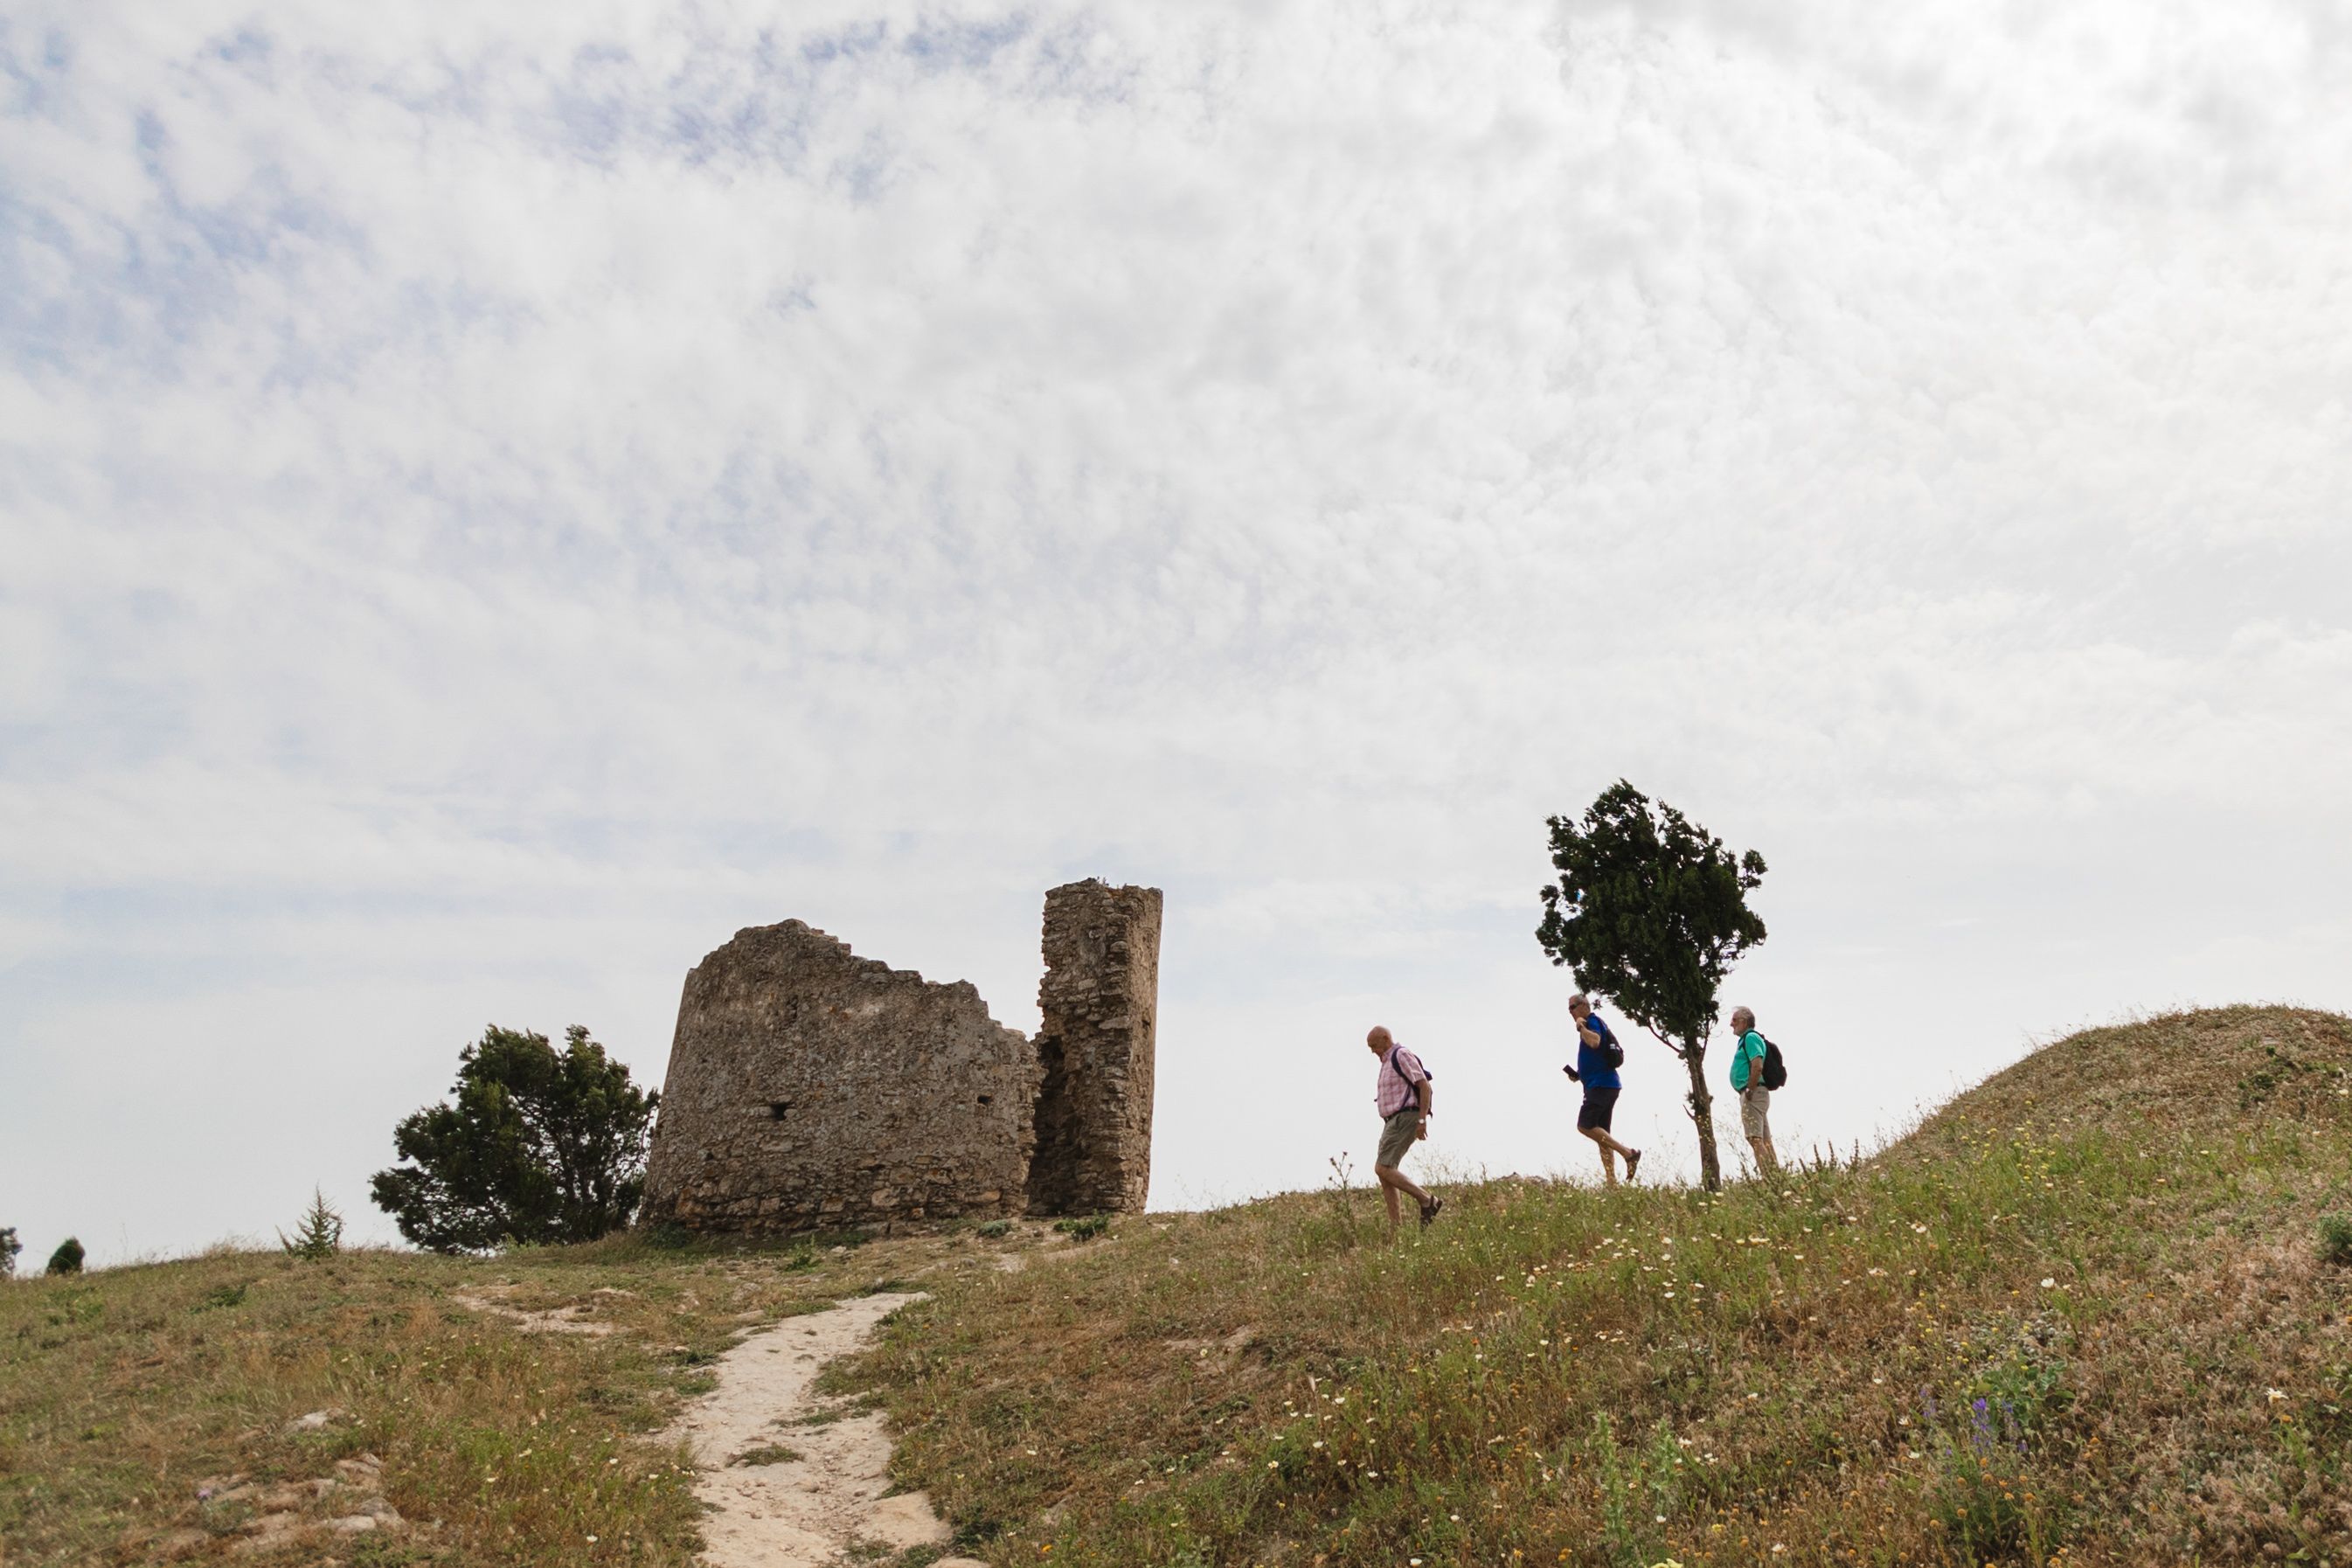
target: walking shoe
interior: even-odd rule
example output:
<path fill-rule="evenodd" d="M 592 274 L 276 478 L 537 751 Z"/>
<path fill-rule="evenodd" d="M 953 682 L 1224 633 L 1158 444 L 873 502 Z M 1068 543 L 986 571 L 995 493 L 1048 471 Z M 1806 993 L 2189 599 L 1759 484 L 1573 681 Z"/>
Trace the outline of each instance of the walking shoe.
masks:
<path fill-rule="evenodd" d="M 1638 1150 L 1631 1150 L 1626 1156 L 1626 1179 L 1629 1183 L 1635 1179 L 1639 1163 L 1642 1158 L 1642 1152 Z"/>
<path fill-rule="evenodd" d="M 1426 1228 L 1434 1221 L 1443 1206 L 1443 1201 L 1433 1196 L 1423 1203 L 1420 1207 L 1420 1223 L 1423 1228 Z"/>

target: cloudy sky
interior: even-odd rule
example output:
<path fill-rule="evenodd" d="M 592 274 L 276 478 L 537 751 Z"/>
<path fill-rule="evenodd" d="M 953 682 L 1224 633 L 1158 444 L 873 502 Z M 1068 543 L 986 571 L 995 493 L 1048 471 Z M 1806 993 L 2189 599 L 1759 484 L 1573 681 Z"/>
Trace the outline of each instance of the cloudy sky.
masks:
<path fill-rule="evenodd" d="M 658 1082 L 685 971 L 739 927 L 800 916 L 898 965 L 977 983 L 1003 1021 L 1032 1028 L 1042 890 L 1091 873 L 1167 889 L 1155 1204 L 1187 1206 L 1325 1181 L 1334 1154 L 1370 1163 L 1367 1025 L 1386 1021 L 1439 1070 L 1434 1157 L 1460 1172 L 1588 1168 L 1569 1135 L 1561 975 L 1534 944 L 1545 823 L 1623 775 L 1772 864 L 1757 900 L 1772 935 L 1732 982 L 1790 1054 L 1784 1142 L 1871 1140 L 2044 1038 L 2132 1012 L 2261 997 L 2352 1007 L 2352 29 L 2326 0 L 1558 5 L 658 3 L 355 6 L 320 0 L 16 0 L 0 18 L 0 1214 L 37 1254 L 71 1230 L 110 1261 L 289 1224 L 316 1183 L 379 1237 L 364 1180 L 483 1024 L 592 1030 Z M 1637 1048 L 1620 1131 L 1690 1170 L 1669 1058 Z"/>

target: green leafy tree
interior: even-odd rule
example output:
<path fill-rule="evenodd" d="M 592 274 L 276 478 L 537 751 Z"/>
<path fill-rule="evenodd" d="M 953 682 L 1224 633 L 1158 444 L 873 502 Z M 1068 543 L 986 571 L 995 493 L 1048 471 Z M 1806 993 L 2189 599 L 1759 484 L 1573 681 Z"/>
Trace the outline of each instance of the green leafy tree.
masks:
<path fill-rule="evenodd" d="M 315 1186 L 313 1202 L 298 1223 L 296 1233 L 290 1237 L 282 1231 L 278 1232 L 282 1247 L 288 1255 L 309 1261 L 320 1261 L 338 1255 L 344 1225 L 343 1217 L 324 1199 L 322 1192 Z"/>
<path fill-rule="evenodd" d="M 47 1262 L 46 1271 L 50 1276 L 76 1275 L 82 1272 L 86 1255 L 84 1247 L 76 1237 L 69 1237 L 54 1250 Z"/>
<path fill-rule="evenodd" d="M 1717 1018 L 1719 986 L 1739 956 L 1766 939 L 1766 926 L 1745 901 L 1768 868 L 1754 850 L 1736 858 L 1719 840 L 1663 801 L 1654 803 L 1622 779 L 1601 794 L 1581 818 L 1549 818 L 1550 857 L 1559 879 L 1540 891 L 1545 913 L 1535 934 L 1555 964 L 1570 966 L 1580 989 L 1604 995 L 1684 1061 L 1691 1086 L 1685 1105 L 1698 1135 L 1703 1181 L 1710 1191 L 1720 1187 L 1720 1173 L 1705 1063 L 1706 1041 Z"/>
<path fill-rule="evenodd" d="M 11 1278 L 15 1275 L 16 1257 L 22 1252 L 22 1245 L 18 1238 L 16 1227 L 0 1227 L 0 1279 Z"/>
<path fill-rule="evenodd" d="M 372 1180 L 373 1201 L 395 1217 L 403 1236 L 417 1246 L 444 1252 L 479 1251 L 508 1244 L 588 1241 L 628 1224 L 642 1194 L 646 1157 L 659 1094 L 637 1089 L 625 1064 L 609 1058 L 583 1026 L 570 1028 L 561 1052 L 544 1036 L 490 1026 L 479 1042 L 463 1047 L 452 1102 L 425 1107 L 401 1121 L 394 1131 L 396 1152 L 405 1164 L 377 1173 Z"/>

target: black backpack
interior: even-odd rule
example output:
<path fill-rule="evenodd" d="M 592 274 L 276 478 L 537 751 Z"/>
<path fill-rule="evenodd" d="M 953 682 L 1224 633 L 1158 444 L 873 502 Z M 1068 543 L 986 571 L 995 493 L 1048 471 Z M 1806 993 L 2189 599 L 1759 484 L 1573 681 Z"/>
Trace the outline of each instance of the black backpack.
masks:
<path fill-rule="evenodd" d="M 1780 1048 L 1769 1037 L 1765 1037 L 1766 1053 L 1761 1068 L 1761 1082 L 1769 1091 L 1777 1091 L 1786 1084 L 1787 1075 L 1784 1059 Z"/>
<path fill-rule="evenodd" d="M 1613 1033 L 1597 1015 L 1588 1015 L 1598 1026 L 1597 1032 L 1601 1036 L 1601 1052 L 1609 1068 L 1612 1070 L 1622 1068 L 1625 1060 L 1625 1053 Z"/>

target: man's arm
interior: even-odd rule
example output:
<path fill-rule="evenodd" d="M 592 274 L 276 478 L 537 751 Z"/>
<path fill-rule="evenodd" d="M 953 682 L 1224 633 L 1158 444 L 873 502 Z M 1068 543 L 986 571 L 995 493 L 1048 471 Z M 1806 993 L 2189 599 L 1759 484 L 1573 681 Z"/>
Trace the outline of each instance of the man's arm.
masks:
<path fill-rule="evenodd" d="M 1584 1023 L 1579 1023 L 1578 1033 L 1580 1043 L 1598 1049 L 1601 1043 L 1601 1037 Z"/>
<path fill-rule="evenodd" d="M 1419 1115 L 1424 1121 L 1430 1114 L 1433 1102 L 1433 1087 L 1430 1079 L 1424 1077 L 1418 1082 Z"/>

